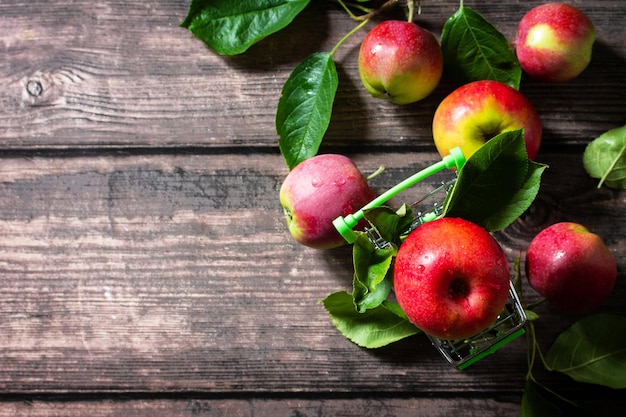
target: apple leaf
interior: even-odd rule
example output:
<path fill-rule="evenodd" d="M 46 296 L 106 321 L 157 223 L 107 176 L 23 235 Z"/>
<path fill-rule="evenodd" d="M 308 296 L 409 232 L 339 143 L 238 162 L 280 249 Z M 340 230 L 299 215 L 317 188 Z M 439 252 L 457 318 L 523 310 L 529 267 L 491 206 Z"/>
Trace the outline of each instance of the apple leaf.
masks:
<path fill-rule="evenodd" d="M 528 380 L 526 383 L 521 405 L 521 413 L 522 417 L 557 417 L 561 416 L 576 417 L 590 417 L 593 415 L 576 404 L 558 395 L 532 380 Z"/>
<path fill-rule="evenodd" d="M 444 60 L 444 67 L 449 76 L 460 84 L 481 80 L 493 80 L 501 82 L 519 90 L 522 71 L 516 56 L 509 42 L 504 35 L 500 32 L 480 14 L 467 7 L 460 7 L 447 21 L 442 29 L 441 44 Z"/>
<path fill-rule="evenodd" d="M 330 53 L 323 52 L 312 55 L 300 63 L 292 72 L 283 87 L 276 114 L 276 129 L 279 136 L 279 148 L 290 170 L 304 160 L 316 155 L 330 121 L 334 99 L 338 85 L 338 76 L 335 64 Z"/>
<path fill-rule="evenodd" d="M 377 307 L 387 298 L 391 289 L 391 277 L 388 276 L 392 261 L 396 253 L 396 248 L 386 249 L 376 249 L 365 233 L 360 233 L 354 243 L 353 250 L 354 278 L 353 281 L 353 295 L 354 303 L 359 313 L 365 312 L 365 310 Z"/>
<path fill-rule="evenodd" d="M 585 317 L 560 334 L 549 350 L 546 357 L 546 365 L 548 369 L 566 374 L 576 381 L 601 385 L 616 389 L 626 388 L 626 318 L 615 314 L 603 313 Z"/>
<path fill-rule="evenodd" d="M 396 212 L 391 208 L 384 206 L 372 208 L 364 211 L 364 216 L 375 230 L 376 230 L 382 239 L 399 246 L 401 242 L 401 236 L 410 226 L 413 220 L 412 210 L 408 205 L 404 204 Z"/>
<path fill-rule="evenodd" d="M 491 231 L 495 231 L 504 229 L 518 218 L 528 209 L 535 199 L 539 191 L 541 177 L 547 166 L 532 161 L 528 161 L 528 169 L 526 177 L 524 181 L 517 191 L 511 198 L 503 200 L 503 205 L 498 210 L 494 210 L 484 221 L 484 227 Z"/>
<path fill-rule="evenodd" d="M 545 167 L 528 161 L 522 130 L 503 132 L 488 141 L 471 156 L 460 171 L 455 185 L 446 198 L 444 205 L 443 216 L 460 217 L 478 224 L 491 231 L 501 230 L 509 225 L 530 206 L 538 191 L 541 174 Z"/>
<path fill-rule="evenodd" d="M 222 55 L 234 55 L 243 53 L 251 46 L 266 37 L 286 27 L 308 4 L 311 0 L 192 0 L 186 17 L 180 26 L 188 29 L 214 51 Z"/>
<path fill-rule="evenodd" d="M 345 291 L 341 291 L 330 294 L 322 302 L 336 328 L 347 338 L 357 345 L 367 348 L 378 348 L 419 333 L 421 331 L 409 321 L 397 304 L 387 301 L 375 308 L 359 313 L 355 308 L 352 295 Z"/>
<path fill-rule="evenodd" d="M 626 125 L 621 127 L 610 130 L 604 133 L 588 144 L 583 155 L 583 164 L 586 171 L 591 177 L 600 179 L 598 186 L 599 189 L 603 183 L 612 188 L 622 189 L 626 189 Z"/>

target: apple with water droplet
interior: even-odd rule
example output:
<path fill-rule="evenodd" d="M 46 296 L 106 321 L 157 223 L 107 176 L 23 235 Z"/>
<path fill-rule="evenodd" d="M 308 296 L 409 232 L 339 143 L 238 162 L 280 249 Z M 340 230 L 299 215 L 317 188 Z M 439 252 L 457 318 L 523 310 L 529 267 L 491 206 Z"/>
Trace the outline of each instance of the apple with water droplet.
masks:
<path fill-rule="evenodd" d="M 533 238 L 527 249 L 525 268 L 527 278 L 532 288 L 545 297 L 555 309 L 566 314 L 579 315 L 591 312 L 604 302 L 612 291 L 617 278 L 617 268 L 615 259 L 600 237 L 580 224 L 572 222 L 559 222 L 544 229 Z"/>
<path fill-rule="evenodd" d="M 591 60 L 592 50 L 596 37 L 594 26 L 588 17 L 579 9 L 571 5 L 562 3 L 550 3 L 534 7 L 524 15 L 519 24 L 514 43 L 517 56 L 522 69 L 531 76 L 540 80 L 551 82 L 566 82 L 576 77 L 587 67 Z"/>
<path fill-rule="evenodd" d="M 394 267 L 394 290 L 399 304 L 412 323 L 429 335 L 446 340 L 457 340 L 474 336 L 489 327 L 503 311 L 509 296 L 510 274 L 507 258 L 500 245 L 487 230 L 476 224 L 460 218 L 448 218 L 444 217 L 421 225 L 409 235 L 399 248 Z"/>
<path fill-rule="evenodd" d="M 304 245 L 318 249 L 331 249 L 347 243 L 331 222 L 338 217 L 354 213 L 375 198 L 375 194 L 371 189 L 367 181 L 351 159 L 343 155 L 335 154 L 321 154 L 305 160 L 292 169 L 282 184 L 279 195 L 280 202 L 284 210 L 289 230 L 295 240 Z M 361 223 L 357 228 L 361 228 L 367 223 Z"/>
<path fill-rule="evenodd" d="M 414 23 L 406 21 L 392 20 L 385 20 L 374 27 L 365 37 L 360 47 L 358 60 L 359 72 L 363 85 L 370 94 L 377 98 L 383 98 L 398 104 L 406 104 L 416 102 L 425 98 L 436 88 L 441 78 L 443 69 L 443 55 L 438 41 L 430 32 Z"/>

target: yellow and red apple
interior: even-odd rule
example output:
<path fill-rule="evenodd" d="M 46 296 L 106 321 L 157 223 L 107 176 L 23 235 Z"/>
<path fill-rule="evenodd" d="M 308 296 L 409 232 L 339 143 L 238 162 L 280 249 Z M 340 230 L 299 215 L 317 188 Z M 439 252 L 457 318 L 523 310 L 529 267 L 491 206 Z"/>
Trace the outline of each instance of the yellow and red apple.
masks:
<path fill-rule="evenodd" d="M 563 313 L 577 315 L 589 313 L 599 306 L 610 294 L 616 281 L 617 268 L 615 259 L 600 237 L 580 224 L 571 222 L 560 222 L 547 227 L 534 237 L 527 250 L 525 267 L 527 278 L 532 288 L 545 297 L 555 309 Z"/>
<path fill-rule="evenodd" d="M 343 155 L 335 154 L 321 154 L 305 160 L 292 169 L 282 183 L 279 194 L 280 202 L 283 208 L 290 233 L 297 242 L 316 249 L 331 249 L 347 243 L 335 228 L 332 222 L 338 217 L 354 213 L 375 198 L 375 194 L 368 185 L 367 181 L 351 159 Z"/>
<path fill-rule="evenodd" d="M 374 27 L 365 37 L 360 48 L 358 60 L 359 71 L 362 82 L 367 91 L 377 98 L 383 98 L 398 104 L 406 104 L 418 101 L 428 96 L 437 86 L 441 78 L 443 67 L 443 58 L 440 46 L 436 39 L 430 32 L 411 22 L 394 20 L 386 20 Z"/>
<path fill-rule="evenodd" d="M 593 45 L 596 38 L 595 30 L 591 21 L 582 11 L 575 7 L 564 3 L 548 3 L 534 8 L 525 14 L 519 23 L 514 44 L 519 62 L 523 70 L 531 76 L 544 81 L 555 82 L 563 82 L 571 80 L 580 74 L 590 63 Z"/>
<path fill-rule="evenodd" d="M 434 143 L 442 157 L 448 155 L 451 149 L 459 146 L 467 159 L 485 143 L 490 139 L 503 132 L 524 129 L 524 138 L 527 152 L 529 159 L 535 159 L 540 147 L 542 138 L 542 125 L 539 115 L 528 99 L 519 91 L 503 83 L 490 80 L 482 80 L 468 83 L 458 88 L 448 95 L 439 105 L 434 115 L 432 129 Z"/>
<path fill-rule="evenodd" d="M 429 335 L 446 340 L 456 340 L 474 336 L 489 327 L 501 313 L 508 299 L 510 274 L 507 258 L 501 247 L 485 228 L 463 219 L 445 217 L 421 225 L 410 234 L 399 248 L 394 267 L 394 289 L 399 305 L 412 323 Z"/>

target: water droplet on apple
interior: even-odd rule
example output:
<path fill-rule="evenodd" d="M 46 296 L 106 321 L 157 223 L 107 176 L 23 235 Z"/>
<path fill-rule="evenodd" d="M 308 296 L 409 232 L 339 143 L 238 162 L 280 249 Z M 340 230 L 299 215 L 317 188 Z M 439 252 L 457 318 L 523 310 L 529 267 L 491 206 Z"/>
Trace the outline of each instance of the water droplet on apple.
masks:
<path fill-rule="evenodd" d="M 313 187 L 317 188 L 321 187 L 324 183 L 323 179 L 315 178 L 311 181 L 311 183 Z"/>
<path fill-rule="evenodd" d="M 425 268 L 425 266 L 420 264 L 420 265 L 417 266 L 417 271 L 420 273 L 424 272 Z"/>
<path fill-rule="evenodd" d="M 337 186 L 341 186 L 345 184 L 346 182 L 345 178 L 340 178 L 333 181 L 333 185 Z"/>

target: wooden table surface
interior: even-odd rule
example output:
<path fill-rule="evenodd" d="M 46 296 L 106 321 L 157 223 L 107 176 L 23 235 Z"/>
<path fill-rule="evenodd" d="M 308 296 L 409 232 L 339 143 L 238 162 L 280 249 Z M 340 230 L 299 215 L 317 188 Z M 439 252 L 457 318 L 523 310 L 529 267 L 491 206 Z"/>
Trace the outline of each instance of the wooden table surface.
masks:
<path fill-rule="evenodd" d="M 297 245 L 288 233 L 278 199 L 278 189 L 288 170 L 278 150 L 274 116 L 282 85 L 295 65 L 314 52 L 327 51 L 355 24 L 335 3 L 314 0 L 289 28 L 264 40 L 240 57 L 219 57 L 180 25 L 191 1 L 157 0 L 1 0 L 0 5 L 0 357 L 0 416 L 518 416 L 526 371 L 526 340 L 522 337 L 464 372 L 449 367 L 421 335 L 379 350 L 362 350 L 339 334 L 318 301 L 333 291 L 351 288 L 352 269 L 350 247 L 321 252 Z M 579 221 L 601 235 L 619 263 L 618 284 L 601 310 L 626 315 L 626 192 L 597 187 L 583 169 L 581 159 L 586 144 L 605 131 L 626 124 L 626 4 L 621 0 L 572 1 L 595 22 L 598 37 L 591 65 L 578 79 L 563 85 L 549 85 L 524 78 L 521 88 L 540 113 L 544 126 L 544 143 L 537 160 L 549 164 L 538 199 L 527 214 L 497 236 L 512 264 L 539 230 L 559 220 Z M 401 107 L 369 97 L 360 84 L 356 59 L 362 32 L 351 38 L 335 55 L 340 81 L 333 118 L 321 151 L 348 154 L 365 173 L 385 164 L 388 170 L 371 183 L 379 192 L 438 159 L 429 130 L 436 104 L 454 87 L 446 77 L 431 97 L 419 103 Z M 535 368 L 537 378 L 560 393 L 593 408 L 598 415 L 623 415 L 623 392 L 573 382 L 567 377 Z M 541 1 L 464 1 L 487 18 L 510 39 L 522 14 Z M 456 1 L 424 1 L 417 22 L 437 34 L 458 6 Z M 542 305 L 537 330 L 544 350 L 573 320 Z"/>

